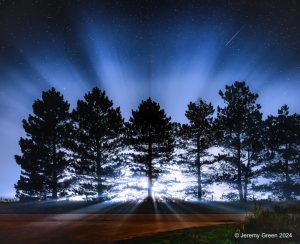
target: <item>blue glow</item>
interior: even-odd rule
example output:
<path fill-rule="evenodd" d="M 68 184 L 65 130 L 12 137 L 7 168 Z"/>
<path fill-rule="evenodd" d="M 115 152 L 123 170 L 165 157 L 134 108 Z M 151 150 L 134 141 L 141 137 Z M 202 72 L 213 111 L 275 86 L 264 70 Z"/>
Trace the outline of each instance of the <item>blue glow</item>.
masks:
<path fill-rule="evenodd" d="M 110 15 L 102 9 L 99 13 L 86 7 L 70 9 L 68 26 L 63 31 L 51 23 L 52 19 L 36 14 L 41 24 L 31 22 L 22 28 L 14 25 L 9 26 L 12 34 L 7 35 L 7 41 L 11 46 L 7 47 L 9 58 L 1 56 L 0 61 L 0 149 L 0 196 L 14 196 L 13 184 L 17 182 L 20 171 L 14 160 L 14 155 L 19 153 L 18 140 L 24 134 L 21 122 L 32 110 L 31 106 L 34 100 L 40 97 L 42 91 L 54 86 L 63 93 L 73 108 L 78 100 L 95 85 L 105 90 L 116 106 L 120 106 L 123 116 L 128 120 L 132 109 L 136 109 L 141 100 L 151 96 L 158 101 L 174 121 L 185 122 L 184 112 L 188 103 L 200 97 L 212 102 L 215 106 L 223 104 L 217 92 L 236 80 L 245 80 L 255 92 L 260 94 L 259 100 L 265 115 L 274 114 L 281 105 L 285 103 L 289 105 L 291 112 L 300 112 L 299 96 L 300 92 L 300 65 L 295 47 L 299 47 L 299 43 L 290 43 L 291 49 L 287 48 L 290 42 L 283 43 L 279 33 L 273 31 L 270 35 L 266 26 L 244 22 L 227 17 L 233 13 L 221 10 L 209 11 L 205 14 L 198 14 L 190 9 L 188 14 L 180 13 L 176 18 L 169 14 L 163 15 L 156 19 L 142 19 L 140 23 L 138 18 L 120 14 Z M 290 36 L 297 32 L 290 31 Z"/>

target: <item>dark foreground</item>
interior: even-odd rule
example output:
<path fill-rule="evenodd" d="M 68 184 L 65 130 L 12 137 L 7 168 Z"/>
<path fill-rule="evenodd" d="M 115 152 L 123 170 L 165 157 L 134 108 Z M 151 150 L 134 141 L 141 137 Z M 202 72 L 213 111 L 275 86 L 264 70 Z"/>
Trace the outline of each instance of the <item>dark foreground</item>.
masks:
<path fill-rule="evenodd" d="M 216 240 L 229 240 L 224 243 L 253 243 L 234 239 L 233 236 L 237 229 L 245 233 L 257 233 L 263 231 L 267 233 L 288 232 L 298 233 L 300 221 L 299 214 L 300 206 L 298 202 L 292 204 L 288 203 L 254 202 L 245 203 L 231 202 L 184 202 L 180 201 L 158 202 L 122 202 L 118 203 L 100 202 L 67 202 L 4 203 L 0 204 L 0 243 L 110 243 L 114 242 L 137 243 L 220 243 Z M 293 239 L 285 240 L 289 243 L 298 243 L 293 235 Z M 281 240 L 268 240 L 268 243 L 282 243 Z"/>
<path fill-rule="evenodd" d="M 244 220 L 245 214 L 0 214 L 0 229 L 1 243 L 108 243 L 140 237 L 149 236 L 159 233 L 189 228 L 202 227 L 227 223 L 238 223 Z"/>

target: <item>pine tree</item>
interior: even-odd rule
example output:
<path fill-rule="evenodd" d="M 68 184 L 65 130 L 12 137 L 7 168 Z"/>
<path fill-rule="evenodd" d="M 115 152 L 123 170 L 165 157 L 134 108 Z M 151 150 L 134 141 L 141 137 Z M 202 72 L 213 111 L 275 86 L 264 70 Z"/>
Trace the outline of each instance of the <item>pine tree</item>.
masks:
<path fill-rule="evenodd" d="M 122 147 L 123 119 L 121 115 L 120 108 L 114 108 L 113 103 L 107 96 L 105 92 L 96 87 L 92 91 L 85 94 L 84 99 L 77 102 L 77 108 L 72 112 L 72 116 L 74 124 L 74 136 L 71 148 L 73 155 L 74 161 L 73 165 L 78 183 L 77 193 L 89 196 L 97 195 L 98 199 L 104 199 L 107 192 L 112 186 L 111 178 L 117 176 L 120 162 L 119 154 Z"/>
<path fill-rule="evenodd" d="M 300 120 L 300 116 L 297 114 L 290 115 L 288 106 L 284 104 L 278 111 L 278 116 L 270 116 L 265 120 L 267 132 L 266 140 L 266 146 L 265 163 L 261 170 L 263 176 L 269 179 L 268 183 L 261 185 L 257 188 L 271 193 L 280 199 L 284 199 L 289 200 L 300 195 Z"/>
<path fill-rule="evenodd" d="M 70 128 L 69 117 L 69 103 L 64 100 L 63 96 L 53 88 L 42 93 L 42 100 L 36 100 L 33 104 L 33 115 L 29 115 L 28 120 L 23 120 L 23 127 L 26 133 L 26 138 L 21 138 L 19 144 L 21 148 L 22 155 L 15 155 L 16 162 L 20 165 L 22 169 L 20 179 L 15 186 L 17 193 L 17 197 L 31 197 L 46 198 L 51 194 L 51 199 L 57 199 L 59 195 L 64 195 L 68 186 L 67 182 L 67 169 L 69 162 L 67 155 L 66 147 L 69 137 Z"/>
<path fill-rule="evenodd" d="M 209 158 L 210 154 L 207 150 L 213 145 L 214 139 L 214 132 L 213 117 L 214 109 L 211 103 L 207 103 L 201 99 L 195 103 L 189 102 L 188 109 L 185 113 L 185 115 L 189 121 L 189 123 L 183 125 L 180 133 L 184 143 L 182 148 L 184 152 L 182 156 L 185 158 L 185 165 L 181 165 L 181 167 L 184 166 L 188 168 L 188 173 L 197 177 L 197 188 L 196 193 L 198 201 L 201 201 L 205 192 L 203 185 L 208 182 L 208 177 L 203 170 L 203 166 L 213 163 Z"/>
<path fill-rule="evenodd" d="M 218 107 L 217 124 L 223 135 L 220 140 L 220 145 L 225 150 L 225 154 L 219 156 L 219 160 L 223 162 L 221 166 L 222 173 L 217 175 L 216 180 L 226 182 L 238 190 L 239 198 L 242 201 L 247 199 L 249 181 L 253 174 L 252 168 L 257 162 L 255 156 L 258 156 L 257 148 L 254 147 L 259 139 L 260 122 L 262 116 L 260 112 L 261 106 L 255 102 L 257 101 L 258 95 L 251 92 L 245 82 L 240 82 L 236 81 L 233 85 L 225 87 L 225 92 L 221 91 L 219 93 L 225 103 L 225 108 Z"/>
<path fill-rule="evenodd" d="M 172 127 L 171 118 L 167 116 L 164 110 L 160 108 L 160 105 L 149 98 L 145 101 L 142 101 L 137 110 L 132 112 L 132 116 L 129 120 L 127 127 L 127 143 L 132 147 L 135 152 L 132 155 L 135 162 L 139 165 L 136 170 L 148 178 L 148 199 L 152 199 L 152 190 L 153 182 L 163 170 L 163 165 L 167 164 L 171 159 L 174 146 L 173 132 Z"/>

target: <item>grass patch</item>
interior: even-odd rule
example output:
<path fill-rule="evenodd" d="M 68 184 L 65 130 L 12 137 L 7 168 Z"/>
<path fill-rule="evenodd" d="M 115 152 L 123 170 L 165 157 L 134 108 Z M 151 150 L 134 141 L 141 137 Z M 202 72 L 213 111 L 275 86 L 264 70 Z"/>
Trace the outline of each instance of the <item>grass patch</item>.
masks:
<path fill-rule="evenodd" d="M 271 206 L 268 208 L 261 207 L 259 204 L 253 207 L 243 224 L 226 224 L 200 228 L 192 228 L 163 233 L 152 236 L 136 238 L 129 240 L 123 241 L 120 243 L 167 244 L 211 244 L 209 243 L 218 244 L 229 244 L 233 243 L 246 244 L 268 243 L 273 244 L 282 243 L 291 244 L 300 243 L 300 238 L 299 234 L 300 228 L 300 203 L 298 202 L 291 204 L 280 204 Z M 292 238 L 282 238 L 268 239 L 260 237 L 259 239 L 251 239 L 235 238 L 234 233 L 245 234 L 251 234 L 253 233 L 262 235 L 262 233 L 274 234 L 285 233 L 292 233 Z"/>
<path fill-rule="evenodd" d="M 210 243 L 219 244 L 226 244 L 237 243 L 233 235 L 236 231 L 240 225 L 228 224 L 223 224 L 225 225 L 220 225 L 201 228 L 195 228 L 185 229 L 169 232 L 164 233 L 152 236 L 137 238 L 120 242 L 121 243 L 132 243 L 137 244 L 141 243 L 146 244 L 198 244 L 212 244 Z"/>
<path fill-rule="evenodd" d="M 300 226 L 300 202 L 293 204 L 289 205 L 289 204 L 281 206 L 280 205 L 276 205 L 269 209 L 265 209 L 258 205 L 254 207 L 250 214 L 247 217 L 245 221 L 241 226 L 239 230 L 240 233 L 259 233 L 278 234 L 279 237 L 274 239 L 260 239 L 258 243 L 290 243 L 288 244 L 300 243 L 300 238 L 299 234 Z M 254 241 L 248 240 L 240 240 L 240 243 L 255 243 Z M 286 238 L 283 238 L 281 233 L 286 236 Z"/>

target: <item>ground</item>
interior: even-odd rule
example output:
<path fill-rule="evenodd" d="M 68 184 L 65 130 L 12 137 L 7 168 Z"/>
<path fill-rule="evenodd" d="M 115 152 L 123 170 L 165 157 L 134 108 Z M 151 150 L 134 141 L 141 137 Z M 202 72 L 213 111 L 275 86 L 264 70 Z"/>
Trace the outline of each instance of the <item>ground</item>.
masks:
<path fill-rule="evenodd" d="M 232 223 L 241 222 L 245 216 L 244 214 L 147 214 L 50 214 L 2 214 L 0 217 L 0 229 L 1 243 L 97 243 L 110 243 L 115 241 L 126 240 L 137 237 L 148 236 L 159 233 L 195 227 L 201 227 L 227 223 Z"/>
<path fill-rule="evenodd" d="M 46 202 L 44 203 L 24 203 L 4 204 L 0 205 L 0 229 L 1 243 L 109 243 L 117 241 L 124 241 L 147 236 L 152 236 L 157 234 L 176 230 L 192 228 L 200 228 L 208 226 L 233 223 L 239 223 L 243 221 L 246 215 L 247 210 L 250 206 L 246 205 L 237 207 L 239 204 L 231 203 L 192 203 L 178 202 L 136 203 L 132 202 L 122 203 L 90 203 L 58 202 Z"/>

